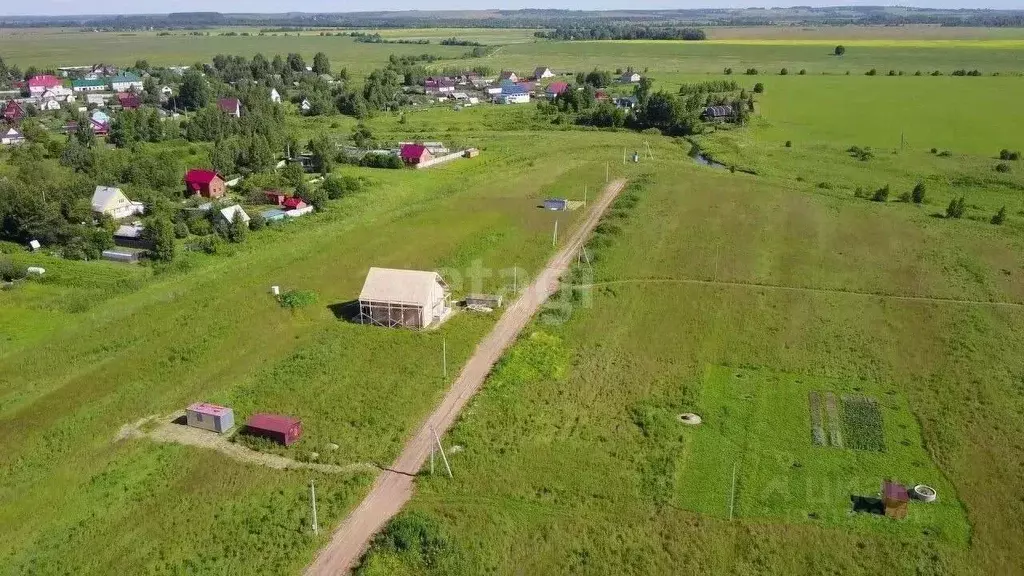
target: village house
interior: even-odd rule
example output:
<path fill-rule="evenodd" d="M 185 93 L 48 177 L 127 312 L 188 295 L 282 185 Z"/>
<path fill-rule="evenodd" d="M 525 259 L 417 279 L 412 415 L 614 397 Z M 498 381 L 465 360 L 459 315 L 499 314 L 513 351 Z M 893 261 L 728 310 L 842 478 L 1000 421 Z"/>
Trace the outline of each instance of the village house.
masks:
<path fill-rule="evenodd" d="M 235 204 L 219 210 L 219 213 L 226 223 L 233 223 L 236 218 L 240 218 L 242 222 L 248 224 L 250 220 L 250 217 L 239 204 Z"/>
<path fill-rule="evenodd" d="M 636 83 L 640 82 L 641 78 L 640 74 L 632 71 L 628 71 L 621 75 L 619 79 L 620 83 Z"/>
<path fill-rule="evenodd" d="M 632 96 L 628 96 L 626 97 L 620 97 L 615 100 L 615 105 L 620 108 L 627 109 L 633 109 L 637 106 L 638 102 L 637 98 Z"/>
<path fill-rule="evenodd" d="M 145 229 L 143 225 L 139 223 L 118 226 L 113 235 L 114 244 L 119 247 L 141 249 L 152 249 L 153 244 L 145 235 Z"/>
<path fill-rule="evenodd" d="M 272 103 L 277 104 L 281 104 L 281 97 L 279 92 L 274 88 L 272 88 L 270 94 L 270 99 Z"/>
<path fill-rule="evenodd" d="M 121 219 L 143 214 L 145 210 L 143 203 L 131 201 L 119 187 L 97 186 L 91 201 L 91 206 L 94 213 L 107 215 L 115 219 Z"/>
<path fill-rule="evenodd" d="M 728 106 L 711 106 L 704 109 L 701 115 L 702 119 L 707 122 L 716 121 L 729 121 L 734 115 L 734 111 L 732 107 Z"/>
<path fill-rule="evenodd" d="M 549 68 L 545 67 L 537 67 L 534 71 L 533 75 L 533 79 L 538 81 L 541 80 L 554 77 L 555 75 Z"/>
<path fill-rule="evenodd" d="M 25 142 L 24 136 L 15 128 L 8 128 L 0 137 L 0 145 L 8 146 L 19 145 Z"/>
<path fill-rule="evenodd" d="M 140 108 L 142 104 L 141 100 L 137 95 L 130 93 L 119 93 L 117 97 L 119 105 L 124 109 L 129 110 L 134 110 Z"/>
<path fill-rule="evenodd" d="M 496 99 L 497 102 L 504 104 L 509 104 L 530 103 L 530 93 L 521 85 L 516 84 L 508 87 L 503 87 L 501 93 Z"/>
<path fill-rule="evenodd" d="M 51 75 L 38 75 L 28 79 L 28 88 L 30 96 L 38 97 L 48 90 L 60 87 L 62 87 L 61 80 L 55 76 Z"/>
<path fill-rule="evenodd" d="M 92 121 L 98 124 L 109 124 L 111 120 L 110 116 L 106 112 L 99 110 L 95 110 L 92 114 L 90 118 Z"/>
<path fill-rule="evenodd" d="M 143 90 L 144 84 L 140 77 L 134 74 L 126 73 L 125 74 L 116 76 L 110 78 L 110 86 L 113 91 L 118 92 L 125 92 L 132 91 L 139 92 Z"/>
<path fill-rule="evenodd" d="M 360 308 L 359 318 L 361 322 L 374 324 L 387 327 L 402 327 L 421 329 L 443 321 L 451 314 L 450 294 L 449 287 L 438 273 L 427 271 L 406 270 L 371 267 L 368 273 L 358 299 Z"/>
<path fill-rule="evenodd" d="M 300 105 L 300 110 L 303 112 L 309 112 L 311 109 L 311 105 L 308 99 L 303 99 Z"/>
<path fill-rule="evenodd" d="M 106 91 L 108 83 L 106 79 L 102 78 L 96 78 L 94 79 L 88 79 L 74 80 L 72 83 L 72 91 L 77 93 L 98 92 Z"/>
<path fill-rule="evenodd" d="M 225 182 L 221 176 L 215 171 L 202 169 L 190 169 L 186 174 L 184 180 L 186 188 L 186 195 L 195 196 L 201 196 L 207 198 L 219 198 L 224 196 L 225 192 Z"/>
<path fill-rule="evenodd" d="M 546 95 L 549 99 L 553 99 L 560 94 L 564 93 L 568 88 L 568 84 L 565 82 L 552 82 L 545 90 Z"/>
<path fill-rule="evenodd" d="M 53 98 L 44 98 L 36 105 L 40 111 L 59 111 L 61 108 L 61 103 L 57 100 Z"/>
<path fill-rule="evenodd" d="M 89 93 L 85 95 L 85 101 L 87 106 L 91 105 L 98 107 L 105 107 L 108 98 L 110 97 L 109 94 L 103 94 Z"/>
<path fill-rule="evenodd" d="M 165 85 L 160 88 L 160 93 L 163 98 L 169 98 L 173 96 L 174 90 L 169 86 Z"/>
<path fill-rule="evenodd" d="M 453 79 L 445 77 L 428 77 L 424 82 L 424 90 L 426 94 L 445 94 L 455 92 L 456 83 Z"/>
<path fill-rule="evenodd" d="M 431 160 L 433 157 L 429 150 L 422 144 L 405 144 L 400 148 L 399 155 L 401 159 L 406 165 L 413 166 Z"/>
<path fill-rule="evenodd" d="M 12 124 L 20 121 L 25 115 L 22 105 L 16 101 L 11 100 L 6 103 L 3 112 L 3 117 L 4 121 Z"/>
<path fill-rule="evenodd" d="M 513 71 L 503 70 L 499 76 L 499 80 L 504 81 L 510 81 L 514 83 L 519 81 L 519 76 Z"/>
<path fill-rule="evenodd" d="M 236 118 L 241 117 L 241 104 L 239 98 L 222 98 L 218 100 L 218 106 L 220 110 Z"/>

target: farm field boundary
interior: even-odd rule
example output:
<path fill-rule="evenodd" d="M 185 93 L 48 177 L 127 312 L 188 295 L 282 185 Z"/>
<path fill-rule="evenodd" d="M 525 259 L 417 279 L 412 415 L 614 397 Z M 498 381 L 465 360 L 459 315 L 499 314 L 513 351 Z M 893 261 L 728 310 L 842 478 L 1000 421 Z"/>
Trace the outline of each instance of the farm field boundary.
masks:
<path fill-rule="evenodd" d="M 993 306 L 1019 308 L 1024 308 L 1024 303 L 1000 301 L 989 301 L 920 296 L 912 296 L 867 292 L 829 288 L 820 288 L 778 285 L 773 284 L 749 282 L 690 279 L 623 279 L 598 282 L 578 287 L 583 288 L 627 284 L 641 284 L 650 283 L 702 285 L 724 287 L 744 287 L 808 293 L 831 294 L 840 294 L 853 296 L 872 297 L 902 301 L 985 306 Z"/>

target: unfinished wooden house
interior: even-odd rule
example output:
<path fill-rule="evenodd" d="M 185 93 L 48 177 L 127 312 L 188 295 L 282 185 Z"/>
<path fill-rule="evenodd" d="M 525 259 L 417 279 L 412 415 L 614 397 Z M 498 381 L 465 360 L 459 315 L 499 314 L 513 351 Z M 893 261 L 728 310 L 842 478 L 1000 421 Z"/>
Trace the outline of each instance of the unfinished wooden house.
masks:
<path fill-rule="evenodd" d="M 425 328 L 445 320 L 451 312 L 450 293 L 448 286 L 437 272 L 433 272 L 372 267 L 369 271 L 359 296 L 359 322 L 389 327 L 403 327 L 417 329 Z"/>

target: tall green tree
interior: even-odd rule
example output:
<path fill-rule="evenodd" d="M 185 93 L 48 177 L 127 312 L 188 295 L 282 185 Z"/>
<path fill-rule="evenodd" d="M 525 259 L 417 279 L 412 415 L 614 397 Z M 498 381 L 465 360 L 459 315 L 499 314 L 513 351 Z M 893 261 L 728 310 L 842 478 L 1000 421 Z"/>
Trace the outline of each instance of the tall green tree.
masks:
<path fill-rule="evenodd" d="M 323 52 L 317 52 L 314 56 L 312 68 L 314 73 L 319 75 L 322 74 L 330 74 L 330 63 L 327 55 Z"/>
<path fill-rule="evenodd" d="M 211 89 L 205 77 L 199 72 L 195 70 L 189 70 L 185 74 L 181 85 L 179 89 L 178 101 L 180 105 L 187 109 L 196 110 L 203 108 L 210 102 L 211 96 Z"/>
<path fill-rule="evenodd" d="M 922 182 L 918 182 L 914 187 L 911 194 L 913 202 L 919 204 L 923 202 L 925 198 L 926 194 L 926 185 Z"/>
<path fill-rule="evenodd" d="M 314 170 L 324 175 L 328 174 L 333 168 L 334 160 L 336 153 L 336 147 L 326 134 L 321 133 L 309 141 L 308 145 L 308 149 L 312 156 Z"/>
<path fill-rule="evenodd" d="M 153 247 L 151 251 L 154 259 L 165 262 L 169 262 L 173 260 L 176 254 L 176 249 L 174 227 L 173 223 L 170 218 L 165 215 L 156 215 L 147 219 L 145 226 L 145 236 L 152 243 Z"/>

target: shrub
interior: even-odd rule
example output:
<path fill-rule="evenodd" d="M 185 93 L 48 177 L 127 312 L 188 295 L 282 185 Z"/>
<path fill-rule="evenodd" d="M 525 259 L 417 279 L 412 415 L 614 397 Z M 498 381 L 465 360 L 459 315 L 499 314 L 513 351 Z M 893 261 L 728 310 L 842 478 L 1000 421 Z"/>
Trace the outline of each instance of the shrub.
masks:
<path fill-rule="evenodd" d="M 746 75 L 758 75 L 759 71 L 755 68 L 748 68 L 745 72 Z"/>
<path fill-rule="evenodd" d="M 1021 153 L 1018 151 L 1013 151 L 1006 149 L 1001 150 L 999 155 L 999 159 L 1005 161 L 1016 161 L 1020 159 Z"/>
<path fill-rule="evenodd" d="M 866 72 L 867 77 L 868 76 L 873 76 L 877 75 L 877 70 L 873 68 Z"/>
<path fill-rule="evenodd" d="M 947 157 L 951 157 L 952 155 L 951 151 L 947 150 L 938 153 L 938 156 L 946 158 Z"/>
<path fill-rule="evenodd" d="M 1002 173 L 1010 173 L 1011 169 L 1010 165 L 1004 162 L 1001 162 L 995 166 L 995 171 Z"/>
<path fill-rule="evenodd" d="M 783 76 L 788 75 L 788 69 L 784 67 L 780 71 L 780 75 L 784 75 Z"/>
<path fill-rule="evenodd" d="M 807 73 L 806 69 L 801 69 L 798 74 L 801 75 L 806 75 Z"/>
<path fill-rule="evenodd" d="M 866 198 L 867 196 L 865 191 L 862 187 L 858 186 L 855 190 L 853 195 L 857 198 Z"/>
<path fill-rule="evenodd" d="M 871 199 L 876 202 L 886 202 L 890 194 L 890 186 L 887 184 L 881 188 L 876 191 L 873 195 Z"/>
<path fill-rule="evenodd" d="M 846 49 L 845 46 L 841 45 L 837 45 L 834 49 L 834 55 L 838 56 L 842 56 L 846 53 Z"/>
<path fill-rule="evenodd" d="M 899 196 L 898 201 L 906 203 L 910 203 L 912 199 L 912 195 L 911 192 L 904 192 Z"/>
<path fill-rule="evenodd" d="M 188 229 L 193 235 L 202 236 L 210 235 L 213 231 L 213 227 L 209 220 L 204 217 L 196 218 L 189 221 L 187 225 Z"/>
<path fill-rule="evenodd" d="M 911 198 L 914 203 L 920 204 L 924 201 L 926 194 L 926 188 L 924 182 L 918 182 L 914 187 L 911 194 Z"/>
<path fill-rule="evenodd" d="M 933 148 L 930 149 L 930 151 L 933 155 L 938 153 L 938 149 L 933 147 Z"/>
<path fill-rule="evenodd" d="M 174 233 L 176 238 L 181 239 L 187 238 L 190 232 L 187 223 L 180 221 L 174 224 Z"/>
<path fill-rule="evenodd" d="M 217 235 L 210 234 L 203 237 L 194 245 L 194 249 L 211 255 L 215 255 L 220 251 L 222 242 L 221 238 Z"/>
<path fill-rule="evenodd" d="M 291 290 L 281 295 L 280 300 L 281 306 L 292 309 L 296 309 L 306 307 L 317 303 L 317 295 L 314 291 L 308 290 Z"/>
<path fill-rule="evenodd" d="M 0 260 L 0 281 L 10 282 L 27 277 L 27 267 L 23 265 L 15 263 L 8 259 Z"/>
<path fill-rule="evenodd" d="M 914 76 L 921 76 L 923 75 L 921 71 L 919 70 L 914 73 Z"/>
<path fill-rule="evenodd" d="M 965 203 L 965 199 L 962 195 L 960 198 L 952 198 L 946 210 L 946 218 L 960 218 L 964 215 L 966 207 Z"/>
<path fill-rule="evenodd" d="M 896 71 L 894 70 L 889 70 L 888 75 L 888 76 L 892 77 L 897 75 Z"/>
<path fill-rule="evenodd" d="M 392 154 L 370 153 L 363 156 L 359 161 L 359 165 L 365 167 L 380 168 L 395 169 L 399 169 L 403 167 L 403 162 L 399 157 Z"/>
<path fill-rule="evenodd" d="M 732 75 L 733 71 L 734 70 L 730 67 L 728 67 L 724 69 L 724 74 L 727 75 Z"/>
<path fill-rule="evenodd" d="M 792 148 L 792 142 L 791 140 L 787 140 L 785 143 L 785 147 L 788 148 Z"/>
<path fill-rule="evenodd" d="M 874 156 L 872 151 L 870 147 L 866 147 L 862 148 L 858 146 L 851 146 L 847 151 L 851 156 L 865 162 L 873 158 Z"/>
<path fill-rule="evenodd" d="M 753 92 L 759 94 L 763 94 L 765 90 L 764 84 L 759 82 L 757 83 L 756 83 L 753 89 Z"/>
<path fill-rule="evenodd" d="M 1004 223 L 1006 216 L 1006 208 L 1004 205 L 991 219 L 991 223 L 995 225 L 1000 225 Z"/>
<path fill-rule="evenodd" d="M 261 213 L 257 212 L 251 216 L 249 223 L 249 229 L 252 231 L 257 231 L 262 229 L 266 227 L 267 221 Z"/>

